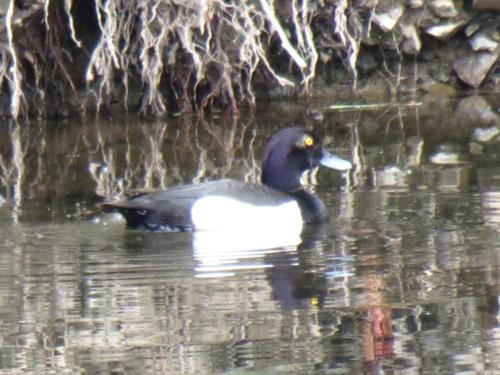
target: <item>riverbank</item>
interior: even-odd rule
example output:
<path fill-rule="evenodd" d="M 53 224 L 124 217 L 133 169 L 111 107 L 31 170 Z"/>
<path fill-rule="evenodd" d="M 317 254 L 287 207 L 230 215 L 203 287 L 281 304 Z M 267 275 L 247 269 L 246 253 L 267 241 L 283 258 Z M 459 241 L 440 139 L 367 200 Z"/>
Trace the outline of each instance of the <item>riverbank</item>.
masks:
<path fill-rule="evenodd" d="M 254 107 L 259 100 L 310 95 L 324 95 L 341 100 L 348 98 L 392 98 L 396 96 L 428 93 L 439 96 L 458 96 L 465 92 L 496 92 L 500 90 L 499 48 L 500 3 L 489 0 L 414 0 L 398 1 L 370 0 L 302 1 L 288 0 L 275 3 L 269 0 L 228 4 L 221 0 L 189 1 L 160 0 L 148 2 L 96 0 L 86 2 L 26 1 L 3 0 L 0 7 L 4 22 L 0 28 L 2 51 L 0 70 L 0 113 L 2 117 L 56 118 L 97 113 L 130 113 L 150 116 L 177 115 L 189 112 L 204 112 L 215 109 L 237 113 L 243 107 Z"/>

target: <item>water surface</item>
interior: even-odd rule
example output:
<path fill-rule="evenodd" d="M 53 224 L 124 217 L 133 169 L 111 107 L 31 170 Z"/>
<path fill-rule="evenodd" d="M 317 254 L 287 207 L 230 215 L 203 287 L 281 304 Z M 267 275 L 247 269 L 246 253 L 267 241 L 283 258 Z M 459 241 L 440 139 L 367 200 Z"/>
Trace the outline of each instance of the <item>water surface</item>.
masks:
<path fill-rule="evenodd" d="M 489 123 L 463 109 L 470 97 L 443 103 L 425 102 L 420 106 L 387 106 L 375 111 L 330 111 L 327 103 L 281 103 L 258 116 L 235 119 L 214 116 L 203 122 L 192 119 L 164 119 L 160 121 L 115 120 L 92 122 L 4 124 L 0 148 L 0 310 L 0 373 L 57 374 L 379 374 L 500 373 L 499 285 L 500 175 L 496 118 L 497 98 L 484 98 Z M 235 238 L 195 233 L 154 233 L 126 230 L 119 217 L 96 212 L 95 203 L 134 189 L 148 189 L 227 177 L 257 181 L 264 139 L 286 122 L 302 122 L 317 129 L 338 152 L 354 161 L 355 169 L 346 177 L 325 169 L 310 177 L 311 184 L 330 209 L 331 222 L 306 229 L 299 238 L 284 238 L 281 244 L 249 241 L 258 234 Z"/>

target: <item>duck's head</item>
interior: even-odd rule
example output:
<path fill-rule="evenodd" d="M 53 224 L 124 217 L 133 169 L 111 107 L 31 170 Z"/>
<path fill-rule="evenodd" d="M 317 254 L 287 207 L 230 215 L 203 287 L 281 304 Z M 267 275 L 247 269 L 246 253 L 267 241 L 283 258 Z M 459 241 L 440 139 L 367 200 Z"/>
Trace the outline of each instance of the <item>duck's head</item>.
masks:
<path fill-rule="evenodd" d="M 301 184 L 300 180 L 303 173 L 307 170 L 312 169 L 321 164 L 327 167 L 339 170 L 349 170 L 353 166 L 350 162 L 334 155 L 324 149 L 320 140 L 311 133 L 302 128 L 284 128 L 273 135 L 266 147 L 262 164 L 262 183 L 277 190 L 287 192 L 291 192 L 300 188 Z"/>

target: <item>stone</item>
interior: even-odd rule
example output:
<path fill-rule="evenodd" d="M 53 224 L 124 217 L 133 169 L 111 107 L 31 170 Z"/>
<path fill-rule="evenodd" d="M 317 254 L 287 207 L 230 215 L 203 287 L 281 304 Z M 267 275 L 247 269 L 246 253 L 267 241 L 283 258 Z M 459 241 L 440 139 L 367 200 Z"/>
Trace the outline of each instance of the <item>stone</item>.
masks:
<path fill-rule="evenodd" d="M 406 3 L 408 7 L 413 8 L 422 8 L 424 5 L 425 4 L 424 0 L 407 0 Z"/>
<path fill-rule="evenodd" d="M 419 29 L 426 29 L 439 24 L 444 21 L 434 14 L 427 8 L 423 8 L 416 11 L 408 11 L 404 14 L 406 18 L 407 14 L 412 14 L 414 19 L 413 23 L 418 26 Z"/>
<path fill-rule="evenodd" d="M 388 165 L 378 169 L 373 169 L 373 182 L 374 186 L 379 187 L 404 187 L 408 185 L 407 177 L 408 173 L 400 168 L 396 166 L 392 165 Z"/>
<path fill-rule="evenodd" d="M 425 30 L 427 34 L 431 35 L 440 40 L 447 40 L 456 33 L 463 27 L 465 26 L 466 22 L 465 20 L 460 20 L 458 21 L 451 21 L 426 28 Z"/>
<path fill-rule="evenodd" d="M 486 33 L 479 32 L 470 37 L 469 43 L 474 51 L 487 51 L 494 52 L 497 48 L 499 43 L 496 41 Z"/>
<path fill-rule="evenodd" d="M 479 143 L 487 143 L 492 141 L 500 134 L 500 130 L 495 126 L 491 126 L 493 127 L 485 128 L 486 129 L 480 128 L 475 128 L 473 134 L 473 140 L 474 140 Z"/>
<path fill-rule="evenodd" d="M 498 116 L 484 97 L 479 95 L 472 95 L 462 99 L 458 102 L 455 114 L 458 120 L 464 123 L 464 125 L 483 126 L 490 126 L 493 124 L 498 124 L 499 120 Z"/>
<path fill-rule="evenodd" d="M 467 37 L 471 37 L 475 32 L 479 30 L 481 26 L 481 22 L 473 21 L 469 23 L 465 29 L 465 33 Z"/>
<path fill-rule="evenodd" d="M 461 80 L 465 83 L 473 87 L 478 87 L 483 82 L 487 75 L 498 59 L 498 53 L 488 52 L 476 52 L 474 53 L 470 53 L 463 57 L 458 59 L 453 65 L 453 69 Z"/>
<path fill-rule="evenodd" d="M 381 9 L 378 6 L 372 17 L 372 21 L 377 25 L 385 32 L 392 31 L 404 12 L 404 9 L 402 4 L 398 2 L 392 4 L 389 7 Z"/>
<path fill-rule="evenodd" d="M 429 159 L 432 164 L 445 165 L 463 164 L 466 160 L 461 149 L 460 145 L 456 144 L 440 144 L 435 152 L 430 155 Z"/>
<path fill-rule="evenodd" d="M 401 31 L 404 39 L 401 45 L 401 48 L 404 53 L 411 54 L 415 55 L 419 53 L 421 49 L 421 43 L 416 27 L 413 25 L 405 25 L 401 24 Z"/>
<path fill-rule="evenodd" d="M 459 164 L 463 163 L 463 161 L 460 157 L 460 155 L 455 153 L 442 152 L 438 152 L 436 153 L 431 155 L 429 159 L 432 164 L 443 165 L 448 165 Z"/>
<path fill-rule="evenodd" d="M 434 81 L 430 81 L 423 84 L 422 84 L 421 88 L 426 92 L 432 95 L 438 96 L 441 97 L 453 97 L 457 95 L 457 90 L 453 87 L 449 85 L 442 83 Z"/>
<path fill-rule="evenodd" d="M 432 0 L 428 3 L 432 11 L 438 16 L 444 18 L 451 18 L 455 17 L 459 14 L 458 13 L 455 7 L 453 0 Z"/>

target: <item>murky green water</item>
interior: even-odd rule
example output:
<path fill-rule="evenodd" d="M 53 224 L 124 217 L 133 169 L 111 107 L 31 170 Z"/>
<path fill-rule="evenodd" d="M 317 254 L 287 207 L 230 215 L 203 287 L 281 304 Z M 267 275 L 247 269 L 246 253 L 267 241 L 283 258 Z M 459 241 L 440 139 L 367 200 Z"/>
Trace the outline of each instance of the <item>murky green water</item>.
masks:
<path fill-rule="evenodd" d="M 255 117 L 244 116 L 240 119 L 211 118 L 205 122 L 176 119 L 148 122 L 114 120 L 89 123 L 2 125 L 0 144 L 0 374 L 379 374 L 500 373 L 500 142 L 496 125 L 499 97 L 425 102 L 418 106 L 391 106 L 372 111 L 330 111 L 327 103 L 304 105 L 282 103 Z M 93 205 L 105 196 L 115 196 L 132 189 L 152 188 L 226 177 L 256 180 L 263 141 L 286 121 L 306 123 L 328 137 L 331 147 L 355 161 L 356 169 L 346 178 L 324 169 L 314 176 L 317 191 L 329 207 L 332 218 L 328 224 L 307 229 L 300 239 L 288 239 L 281 244 L 251 241 L 254 235 L 239 239 L 196 233 L 154 233 L 126 230 L 118 217 L 96 213 Z"/>

